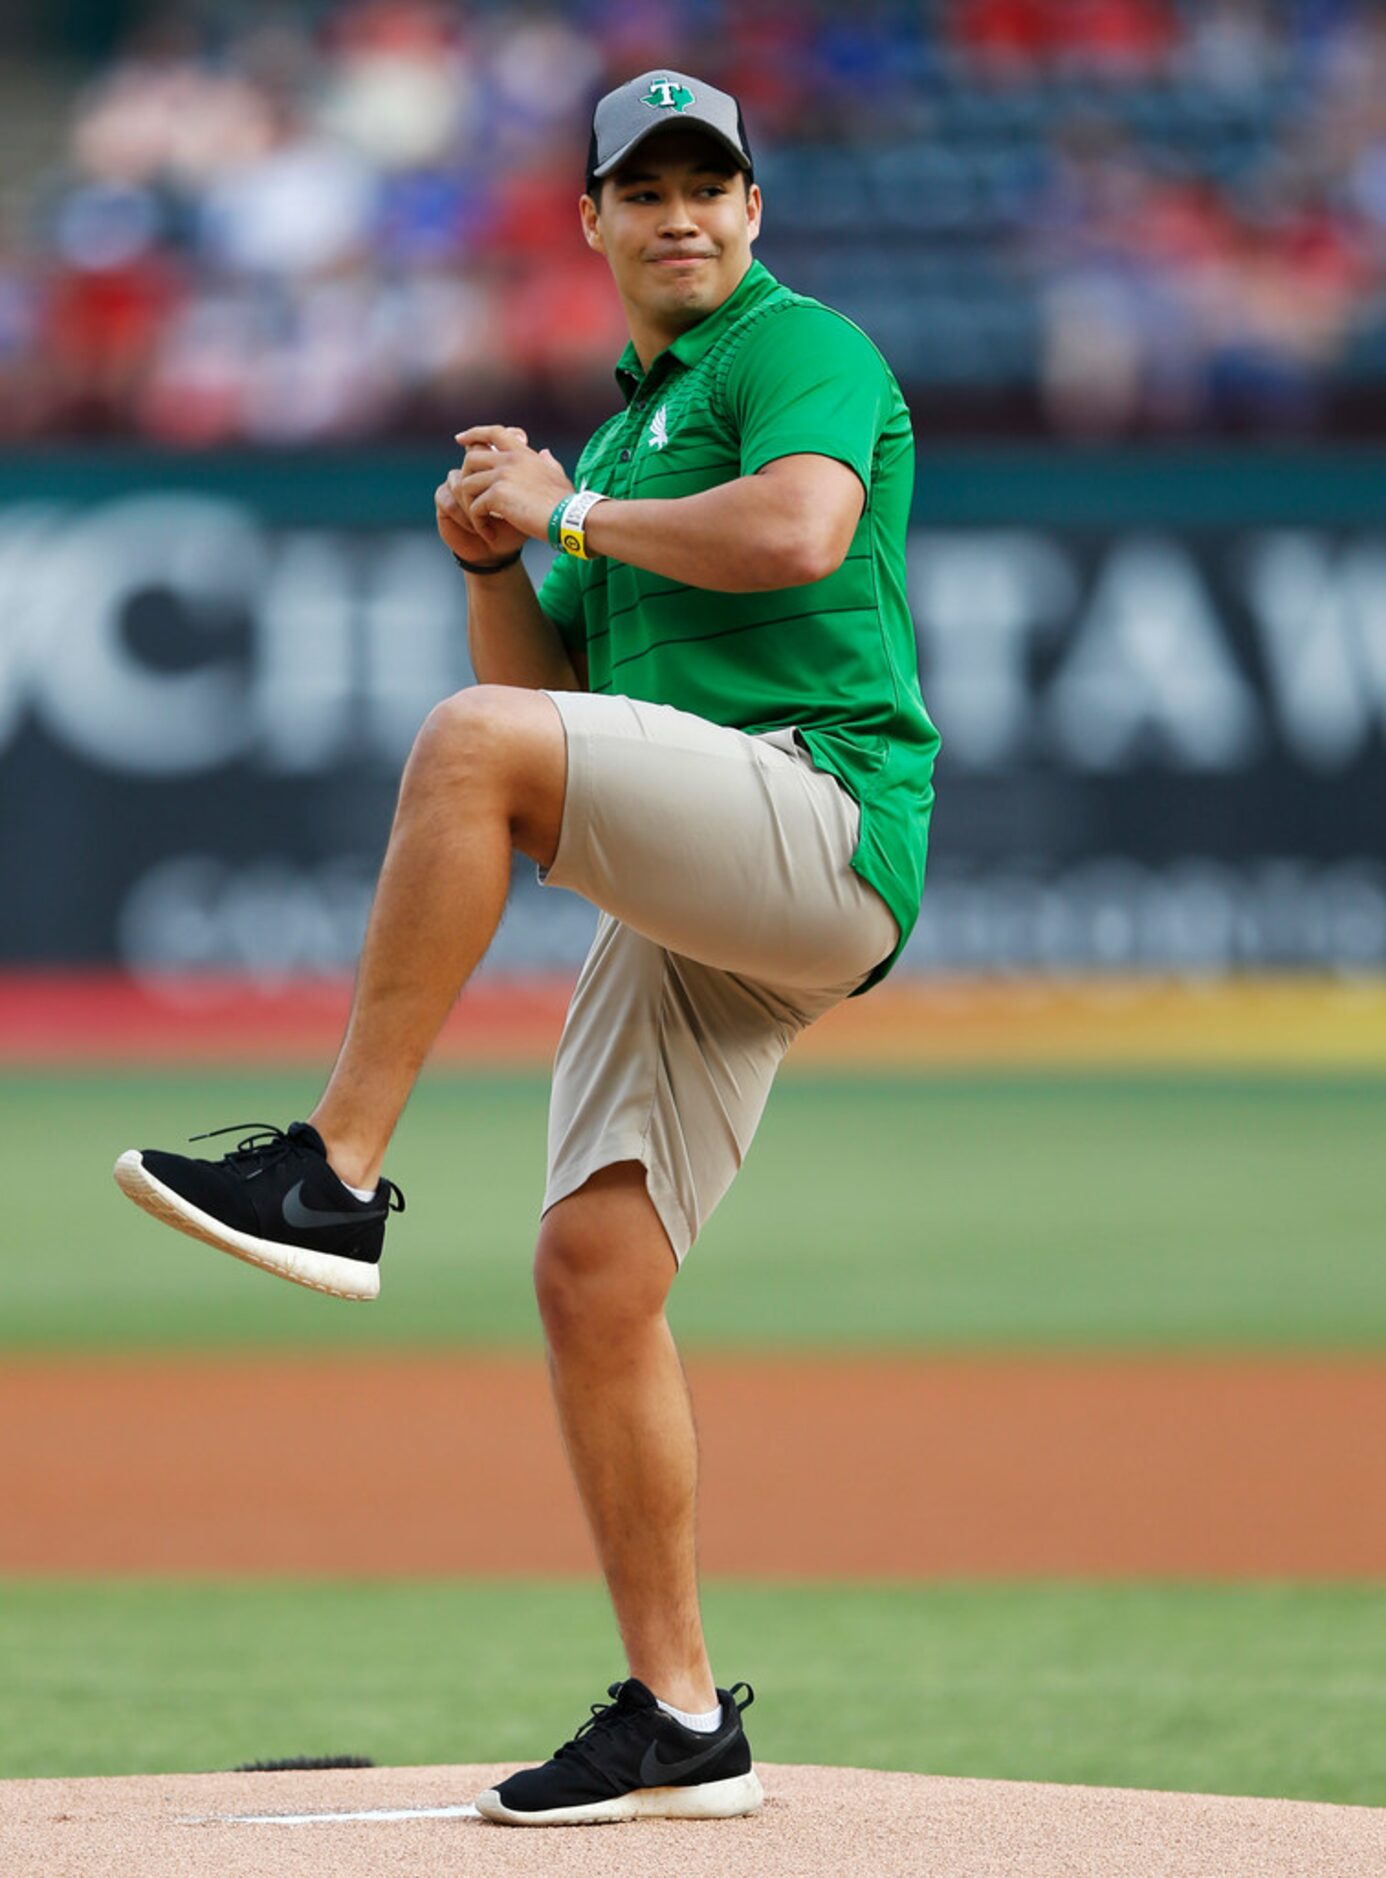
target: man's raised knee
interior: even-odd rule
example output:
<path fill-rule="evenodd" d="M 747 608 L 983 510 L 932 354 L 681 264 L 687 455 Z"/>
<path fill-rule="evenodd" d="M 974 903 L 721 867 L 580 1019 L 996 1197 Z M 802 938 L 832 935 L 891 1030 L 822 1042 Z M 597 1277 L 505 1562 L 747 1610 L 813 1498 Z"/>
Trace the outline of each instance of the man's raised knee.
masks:
<path fill-rule="evenodd" d="M 510 686 L 477 685 L 458 692 L 435 705 L 419 731 L 405 776 L 405 792 L 441 788 L 491 800 L 509 821 L 515 846 L 545 866 L 551 862 L 557 846 L 566 791 L 566 747 L 562 724 L 555 706 L 542 693 Z"/>
<path fill-rule="evenodd" d="M 454 693 L 434 706 L 424 721 L 415 740 L 413 762 L 465 771 L 475 767 L 484 772 L 494 772 L 497 750 L 505 735 L 511 689 L 503 686 L 476 685 Z"/>

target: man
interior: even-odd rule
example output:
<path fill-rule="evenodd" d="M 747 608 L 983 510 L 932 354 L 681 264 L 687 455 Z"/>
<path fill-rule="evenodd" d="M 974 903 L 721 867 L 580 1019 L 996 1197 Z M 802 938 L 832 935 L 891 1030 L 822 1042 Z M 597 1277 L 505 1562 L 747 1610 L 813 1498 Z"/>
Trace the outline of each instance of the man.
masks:
<path fill-rule="evenodd" d="M 625 83 L 597 104 L 581 215 L 584 238 L 609 264 L 632 335 L 616 371 L 625 404 L 588 442 L 572 479 L 518 429 L 491 423 L 460 433 L 465 459 L 436 493 L 437 527 L 467 574 L 471 650 L 479 683 L 431 712 L 407 764 L 341 1053 L 310 1123 L 254 1134 L 217 1164 L 151 1151 L 122 1155 L 116 1176 L 133 1199 L 169 1223 L 282 1275 L 344 1296 L 373 1297 L 386 1212 L 403 1201 L 380 1171 L 389 1137 L 442 1020 L 490 941 L 503 910 L 513 848 L 603 911 L 556 1056 L 536 1285 L 561 1429 L 619 1622 L 630 1674 L 554 1758 L 478 1798 L 486 1817 L 513 1824 L 745 1814 L 761 1802 L 735 1692 L 715 1687 L 703 1641 L 695 1563 L 696 1442 L 687 1387 L 663 1311 L 676 1270 L 746 1154 L 778 1063 L 798 1030 L 887 971 L 918 914 L 937 737 L 923 708 L 904 586 L 904 542 L 914 480 L 911 424 L 894 378 L 870 341 L 841 316 L 780 286 L 751 256 L 762 204 L 737 103 L 697 78 L 664 70 Z M 537 596 L 518 557 L 526 540 L 549 538 L 561 551 Z"/>

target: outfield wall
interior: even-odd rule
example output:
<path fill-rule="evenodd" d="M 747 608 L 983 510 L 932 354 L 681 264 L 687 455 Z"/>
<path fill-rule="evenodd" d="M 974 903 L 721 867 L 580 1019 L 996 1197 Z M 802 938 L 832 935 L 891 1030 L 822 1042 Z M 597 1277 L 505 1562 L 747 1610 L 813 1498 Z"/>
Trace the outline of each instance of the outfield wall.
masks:
<path fill-rule="evenodd" d="M 927 697 L 945 735 L 927 912 L 906 959 L 915 971 L 1067 976 L 1074 973 L 1376 972 L 1386 967 L 1386 748 L 1386 452 L 1053 452 L 977 448 L 926 455 L 920 466 L 909 571 Z M 403 757 L 431 702 L 468 681 L 464 585 L 430 530 L 431 496 L 443 455 L 176 458 L 84 452 L 0 458 L 0 963 L 246 972 L 271 986 L 303 973 L 336 974 L 354 959 Z M 584 951 L 592 915 L 572 896 L 540 890 L 525 868 L 489 966 L 504 971 L 569 971 Z"/>

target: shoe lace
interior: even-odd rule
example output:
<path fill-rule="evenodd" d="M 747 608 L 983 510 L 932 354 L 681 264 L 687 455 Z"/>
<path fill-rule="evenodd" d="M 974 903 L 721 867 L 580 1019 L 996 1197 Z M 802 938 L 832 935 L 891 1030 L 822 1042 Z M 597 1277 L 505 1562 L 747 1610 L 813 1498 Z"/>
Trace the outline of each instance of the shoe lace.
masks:
<path fill-rule="evenodd" d="M 258 1123 L 240 1123 L 191 1136 L 190 1141 L 195 1142 L 235 1133 L 241 1130 L 249 1130 L 235 1149 L 228 1151 L 223 1159 L 248 1180 L 288 1155 L 292 1145 L 286 1133 L 273 1125 Z"/>
<path fill-rule="evenodd" d="M 598 1734 L 623 1724 L 631 1718 L 630 1711 L 620 1711 L 617 1700 L 606 1703 L 591 1703 L 589 1718 L 579 1727 L 574 1736 L 555 1751 L 551 1759 L 558 1760 L 567 1757 L 593 1763 L 594 1758 L 588 1749 L 588 1743 Z M 624 1684 L 616 1682 L 608 1687 L 608 1696 L 617 1699 Z"/>
<path fill-rule="evenodd" d="M 284 1158 L 294 1149 L 295 1145 L 286 1132 L 271 1124 L 241 1123 L 202 1133 L 189 1138 L 191 1143 L 234 1133 L 244 1129 L 249 1131 L 233 1150 L 222 1158 L 247 1181 Z M 380 1178 L 376 1196 L 384 1198 L 388 1211 L 401 1213 L 406 1209 L 403 1191 L 390 1179 Z"/>

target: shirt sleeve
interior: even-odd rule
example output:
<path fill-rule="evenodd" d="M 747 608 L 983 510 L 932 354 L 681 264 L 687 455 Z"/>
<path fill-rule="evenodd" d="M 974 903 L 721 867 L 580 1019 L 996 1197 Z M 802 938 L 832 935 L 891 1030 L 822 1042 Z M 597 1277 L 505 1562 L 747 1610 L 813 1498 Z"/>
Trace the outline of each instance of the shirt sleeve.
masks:
<path fill-rule="evenodd" d="M 584 652 L 586 639 L 578 560 L 565 552 L 558 552 L 540 586 L 537 597 L 542 610 L 557 628 L 566 650 Z"/>
<path fill-rule="evenodd" d="M 869 495 L 873 458 L 889 409 L 889 377 L 882 357 L 867 336 L 841 315 L 822 307 L 793 305 L 762 319 L 737 351 L 725 383 L 729 409 L 739 432 L 741 473 L 749 476 L 774 459 L 798 453 L 819 454 L 843 462 L 856 473 Z"/>

